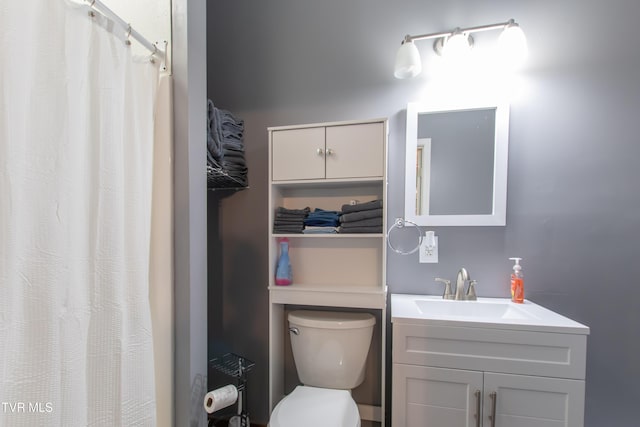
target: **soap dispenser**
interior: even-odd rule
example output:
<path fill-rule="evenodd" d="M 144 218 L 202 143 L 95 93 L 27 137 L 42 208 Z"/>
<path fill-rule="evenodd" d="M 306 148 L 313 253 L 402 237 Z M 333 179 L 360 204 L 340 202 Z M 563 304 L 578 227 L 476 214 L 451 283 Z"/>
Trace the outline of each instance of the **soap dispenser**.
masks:
<path fill-rule="evenodd" d="M 516 262 L 513 267 L 513 271 L 511 275 L 511 296 L 512 302 L 517 303 L 524 303 L 524 281 L 522 269 L 520 262 L 523 258 L 516 257 L 508 258 Z"/>

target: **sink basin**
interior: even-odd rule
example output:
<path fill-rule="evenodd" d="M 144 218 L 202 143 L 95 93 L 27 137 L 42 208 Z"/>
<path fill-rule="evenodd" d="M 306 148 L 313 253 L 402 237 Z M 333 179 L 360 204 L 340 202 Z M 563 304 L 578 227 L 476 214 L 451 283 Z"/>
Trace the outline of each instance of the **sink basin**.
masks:
<path fill-rule="evenodd" d="M 588 327 L 532 302 L 527 300 L 522 304 L 513 303 L 509 298 L 480 298 L 476 301 L 466 301 L 444 300 L 441 296 L 421 295 L 391 294 L 391 315 L 393 323 L 422 324 L 447 324 L 456 326 L 475 327 L 489 327 L 507 329 L 586 334 L 590 333 Z"/>
<path fill-rule="evenodd" d="M 490 301 L 483 299 L 476 301 L 463 301 L 424 299 L 416 299 L 415 302 L 420 313 L 433 316 L 458 317 L 484 319 L 520 319 L 535 318 L 534 314 L 522 309 L 508 300 L 500 300 Z"/>

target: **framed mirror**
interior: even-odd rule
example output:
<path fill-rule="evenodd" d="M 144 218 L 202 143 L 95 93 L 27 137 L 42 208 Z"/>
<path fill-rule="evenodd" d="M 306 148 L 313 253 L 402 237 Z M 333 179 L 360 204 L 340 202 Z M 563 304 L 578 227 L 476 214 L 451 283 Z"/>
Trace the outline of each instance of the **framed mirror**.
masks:
<path fill-rule="evenodd" d="M 509 105 L 492 100 L 478 102 L 458 103 L 449 102 L 433 103 L 409 103 L 407 109 L 405 183 L 405 219 L 426 226 L 504 226 L 506 222 L 506 206 L 509 118 Z"/>

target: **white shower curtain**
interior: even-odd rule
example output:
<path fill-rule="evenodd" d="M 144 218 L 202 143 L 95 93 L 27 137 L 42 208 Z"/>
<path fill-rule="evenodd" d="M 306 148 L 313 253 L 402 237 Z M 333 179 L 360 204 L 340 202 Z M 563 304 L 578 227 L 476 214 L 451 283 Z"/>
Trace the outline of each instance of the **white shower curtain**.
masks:
<path fill-rule="evenodd" d="M 156 424 L 153 346 L 149 301 L 149 268 L 154 109 L 159 69 L 147 59 L 134 58 L 125 42 L 125 31 L 99 15 L 90 18 L 89 7 L 62 0 L 1 1 L 0 7 L 0 426 L 150 426 Z"/>

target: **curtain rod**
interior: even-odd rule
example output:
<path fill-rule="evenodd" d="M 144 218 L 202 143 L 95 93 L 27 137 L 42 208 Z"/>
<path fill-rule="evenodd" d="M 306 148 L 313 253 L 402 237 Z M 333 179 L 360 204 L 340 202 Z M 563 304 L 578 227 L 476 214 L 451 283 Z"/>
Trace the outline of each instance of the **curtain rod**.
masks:
<path fill-rule="evenodd" d="M 124 28 L 128 29 L 128 34 L 153 54 L 165 59 L 165 52 L 161 50 L 154 44 L 150 42 L 138 32 L 132 28 L 130 24 L 126 22 L 99 0 L 85 0 L 90 4 L 88 5 L 110 19 L 116 22 Z"/>

